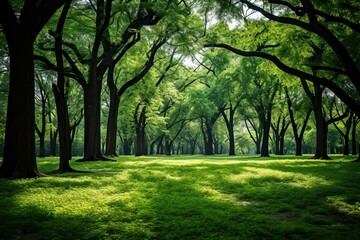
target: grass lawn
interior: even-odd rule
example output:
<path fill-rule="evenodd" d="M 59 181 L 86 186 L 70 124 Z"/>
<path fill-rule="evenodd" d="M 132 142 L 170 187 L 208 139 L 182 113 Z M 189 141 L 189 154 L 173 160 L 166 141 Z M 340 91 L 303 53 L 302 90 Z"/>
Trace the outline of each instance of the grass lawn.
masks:
<path fill-rule="evenodd" d="M 43 178 L 23 180 L 12 180 L 0 179 L 0 239 L 194 239 L 352 239 L 360 239 L 360 163 L 349 162 L 353 157 L 332 156 L 334 160 L 310 160 L 308 156 L 297 158 L 291 156 L 273 157 L 266 159 L 261 159 L 256 156 L 211 156 L 158 156 L 154 157 L 118 157 L 116 162 L 104 162 L 70 163 L 77 170 L 90 170 L 94 173 L 55 175 Z M 57 169 L 58 158 L 38 159 L 39 168 L 43 173 Z"/>

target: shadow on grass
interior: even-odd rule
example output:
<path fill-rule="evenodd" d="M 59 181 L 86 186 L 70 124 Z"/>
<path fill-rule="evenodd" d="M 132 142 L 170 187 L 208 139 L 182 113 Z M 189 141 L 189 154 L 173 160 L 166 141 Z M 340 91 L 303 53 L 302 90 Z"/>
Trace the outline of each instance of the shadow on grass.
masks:
<path fill-rule="evenodd" d="M 241 176 L 248 174 L 247 170 L 239 168 L 235 170 L 228 167 L 220 168 L 209 165 L 207 172 L 198 171 L 193 167 L 186 167 L 186 175 L 177 175 L 178 179 L 172 179 L 167 176 L 151 175 L 147 177 L 143 175 L 136 175 L 131 177 L 136 181 L 157 182 L 157 193 L 146 197 L 151 200 L 148 208 L 155 219 L 154 231 L 159 239 L 338 239 L 342 238 L 349 239 L 357 239 L 359 232 L 359 216 L 349 214 L 332 205 L 328 198 L 333 194 L 337 195 L 346 194 L 339 189 L 335 189 L 330 183 L 315 183 L 311 186 L 297 186 L 290 183 L 298 181 L 289 177 L 277 176 L 278 171 L 271 176 L 257 176 L 254 172 L 251 177 L 238 182 L 229 181 L 226 176 L 236 173 Z M 321 180 L 322 175 L 316 175 L 313 180 Z M 300 180 L 305 180 L 308 176 L 300 176 Z M 224 171 L 228 174 L 223 175 L 218 173 Z"/>
<path fill-rule="evenodd" d="M 93 168 L 95 174 L 69 174 L 41 179 L 12 181 L 0 180 L 1 203 L 0 214 L 2 221 L 0 227 L 0 239 L 231 239 L 357 239 L 360 233 L 359 212 L 358 208 L 360 193 L 358 182 L 360 181 L 359 168 L 349 163 L 328 164 L 311 161 L 288 162 L 270 161 L 259 164 L 255 162 L 245 162 L 224 165 L 211 163 L 198 163 L 190 165 L 176 165 L 156 163 L 144 165 L 121 163 L 90 163 L 82 169 Z"/>

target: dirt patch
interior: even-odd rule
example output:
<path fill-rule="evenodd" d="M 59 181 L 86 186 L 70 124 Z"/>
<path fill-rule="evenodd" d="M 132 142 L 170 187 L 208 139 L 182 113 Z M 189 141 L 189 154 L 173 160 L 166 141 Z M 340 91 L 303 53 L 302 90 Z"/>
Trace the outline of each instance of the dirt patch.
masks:
<path fill-rule="evenodd" d="M 282 213 L 276 213 L 275 216 L 278 220 L 289 222 L 292 222 L 297 220 L 298 219 L 292 216 L 287 213 L 280 212 Z"/>

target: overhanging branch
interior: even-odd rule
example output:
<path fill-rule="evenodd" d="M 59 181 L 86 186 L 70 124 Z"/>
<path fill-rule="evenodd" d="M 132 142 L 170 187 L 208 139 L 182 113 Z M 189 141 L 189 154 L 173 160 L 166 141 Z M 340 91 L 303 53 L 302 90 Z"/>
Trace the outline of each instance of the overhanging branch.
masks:
<path fill-rule="evenodd" d="M 236 54 L 247 57 L 258 57 L 269 60 L 275 64 L 278 68 L 287 73 L 298 77 L 304 79 L 308 80 L 314 83 L 317 83 L 328 88 L 333 92 L 348 106 L 360 117 L 360 105 L 355 99 L 350 96 L 341 88 L 335 83 L 325 78 L 319 77 L 311 74 L 289 66 L 285 64 L 279 59 L 277 57 L 267 53 L 250 51 L 250 52 L 240 50 L 232 47 L 226 44 L 218 43 L 220 44 L 207 44 L 203 47 L 214 47 L 223 48 L 228 50 Z"/>

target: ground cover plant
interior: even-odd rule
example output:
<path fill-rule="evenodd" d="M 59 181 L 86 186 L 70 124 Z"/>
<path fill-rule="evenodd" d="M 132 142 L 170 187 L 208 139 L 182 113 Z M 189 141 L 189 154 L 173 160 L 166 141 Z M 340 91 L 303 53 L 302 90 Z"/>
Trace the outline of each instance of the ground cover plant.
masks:
<path fill-rule="evenodd" d="M 264 158 L 253 156 L 170 156 L 150 156 L 148 157 L 118 157 L 116 162 L 99 162 L 73 163 L 73 168 L 92 171 L 92 173 L 76 173 L 57 175 L 43 178 L 20 180 L 0 179 L 0 239 L 360 239 L 360 164 L 352 162 L 350 157 L 332 156 L 334 160 L 312 160 L 307 156 L 297 158 L 288 156 Z M 38 159 L 40 171 L 49 172 L 57 168 L 58 160 L 54 158 Z"/>

